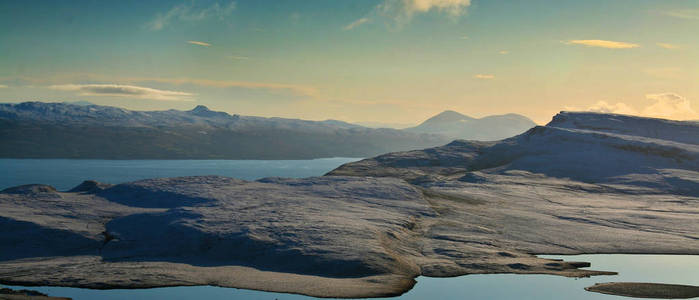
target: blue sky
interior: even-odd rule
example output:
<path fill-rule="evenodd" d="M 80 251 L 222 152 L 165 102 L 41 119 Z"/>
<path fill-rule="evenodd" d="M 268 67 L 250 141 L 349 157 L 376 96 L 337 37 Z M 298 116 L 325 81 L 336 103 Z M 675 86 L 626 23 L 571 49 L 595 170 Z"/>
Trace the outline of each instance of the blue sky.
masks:
<path fill-rule="evenodd" d="M 521 113 L 543 124 L 558 111 L 566 109 L 606 111 L 681 119 L 699 119 L 693 105 L 699 98 L 699 1 L 658 0 L 522 1 L 432 0 L 262 1 L 0 1 L 0 101 L 86 101 L 135 109 L 189 109 L 200 104 L 231 113 L 311 119 L 337 119 L 355 122 L 416 123 L 447 108 L 478 117 L 492 114 Z"/>

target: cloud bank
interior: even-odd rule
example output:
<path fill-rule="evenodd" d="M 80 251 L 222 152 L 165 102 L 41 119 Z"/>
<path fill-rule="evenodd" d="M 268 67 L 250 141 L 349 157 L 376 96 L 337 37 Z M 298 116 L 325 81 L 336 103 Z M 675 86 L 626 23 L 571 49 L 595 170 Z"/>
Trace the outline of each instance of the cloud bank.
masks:
<path fill-rule="evenodd" d="M 221 4 L 217 2 L 207 7 L 197 7 L 193 1 L 192 3 L 176 5 L 166 12 L 157 14 L 153 20 L 146 24 L 146 27 L 154 31 L 161 30 L 173 22 L 188 22 L 199 21 L 211 18 L 217 18 L 221 20 L 230 15 L 235 10 L 236 6 L 235 2 L 230 2 L 226 4 Z"/>
<path fill-rule="evenodd" d="M 125 97 L 146 99 L 168 101 L 194 101 L 190 98 L 193 94 L 185 92 L 162 90 L 151 88 L 130 85 L 108 84 L 65 84 L 61 85 L 53 85 L 48 87 L 51 89 L 65 91 L 73 91 L 78 93 L 83 96 L 116 96 Z"/>
<path fill-rule="evenodd" d="M 673 93 L 663 93 L 659 94 L 650 94 L 646 95 L 646 98 L 655 102 L 641 111 L 641 114 L 647 116 L 663 118 L 676 119 L 680 120 L 695 119 L 698 117 L 697 112 L 692 109 L 689 100 L 683 97 Z"/>
<path fill-rule="evenodd" d="M 582 111 L 587 111 L 605 113 L 611 113 L 631 115 L 636 115 L 668 119 L 683 120 L 692 120 L 699 119 L 699 114 L 692 108 L 689 100 L 681 96 L 674 93 L 660 93 L 658 94 L 647 94 L 646 99 L 652 101 L 652 103 L 640 110 L 638 110 L 624 103 L 611 104 L 604 101 L 599 101 L 586 109 L 581 109 L 574 107 L 566 107 L 565 110 Z"/>
<path fill-rule="evenodd" d="M 583 45 L 589 47 L 596 47 L 612 49 L 627 49 L 640 47 L 640 45 L 636 44 L 623 42 L 603 40 L 570 40 L 563 43 L 570 45 Z"/>
<path fill-rule="evenodd" d="M 638 111 L 624 103 L 611 104 L 605 101 L 599 101 L 588 108 L 582 110 L 601 113 L 611 113 L 633 115 L 638 115 Z M 570 108 L 569 106 L 568 110 L 580 110 L 582 109 Z"/>

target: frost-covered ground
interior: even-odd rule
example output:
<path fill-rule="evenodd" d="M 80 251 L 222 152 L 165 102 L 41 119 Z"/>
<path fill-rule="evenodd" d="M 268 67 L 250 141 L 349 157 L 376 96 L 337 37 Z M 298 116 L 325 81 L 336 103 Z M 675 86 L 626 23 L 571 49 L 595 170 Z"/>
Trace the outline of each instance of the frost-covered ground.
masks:
<path fill-rule="evenodd" d="M 619 253 L 660 253 L 699 254 L 699 124 L 605 114 L 561 113 L 549 125 L 536 127 L 519 136 L 496 142 L 456 141 L 442 147 L 384 155 L 343 166 L 322 177 L 299 179 L 270 178 L 252 182 L 214 176 L 155 179 L 111 186 L 88 182 L 68 192 L 58 192 L 47 186 L 34 185 L 8 189 L 0 193 L 0 282 L 21 285 L 57 285 L 99 288 L 122 287 L 130 288 L 204 284 L 339 297 L 367 297 L 399 294 L 413 287 L 415 276 L 453 276 L 476 273 L 541 273 L 574 276 L 593 275 L 597 272 L 577 269 L 581 264 L 535 258 L 534 254 Z"/>

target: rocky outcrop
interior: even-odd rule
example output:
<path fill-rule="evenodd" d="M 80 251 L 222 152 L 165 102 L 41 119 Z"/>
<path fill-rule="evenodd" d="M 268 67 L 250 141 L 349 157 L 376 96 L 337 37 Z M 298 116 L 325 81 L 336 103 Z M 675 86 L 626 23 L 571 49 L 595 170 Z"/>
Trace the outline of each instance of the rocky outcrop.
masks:
<path fill-rule="evenodd" d="M 14 290 L 6 288 L 0 288 L 0 300 L 70 300 L 70 298 L 56 297 L 51 297 L 45 294 L 36 291 L 30 290 Z"/>
<path fill-rule="evenodd" d="M 339 296 L 356 297 L 395 295 L 409 289 L 418 275 L 451 276 L 469 273 L 509 272 L 524 273 L 548 273 L 575 276 L 589 275 L 597 272 L 576 269 L 579 265 L 540 259 L 488 237 L 495 229 L 486 224 L 466 224 L 456 232 L 445 225 L 457 221 L 444 218 L 446 203 L 459 203 L 474 207 L 484 207 L 485 202 L 472 202 L 459 196 L 435 193 L 394 178 L 344 177 L 332 176 L 301 179 L 270 178 L 252 182 L 214 176 L 145 180 L 108 187 L 100 190 L 76 188 L 73 192 L 50 192 L 52 198 L 39 194 L 0 193 L 0 209 L 3 220 L 0 249 L 0 281 L 12 284 L 41 284 L 105 288 L 127 288 L 178 285 L 209 284 L 311 294 L 318 296 Z M 269 284 L 269 276 L 295 279 L 283 286 Z M 310 282 L 334 287 L 321 292 L 310 288 Z M 244 274 L 257 274 L 243 279 L 229 274 L 245 270 Z M 361 289 L 349 289 L 358 285 L 366 287 Z"/>

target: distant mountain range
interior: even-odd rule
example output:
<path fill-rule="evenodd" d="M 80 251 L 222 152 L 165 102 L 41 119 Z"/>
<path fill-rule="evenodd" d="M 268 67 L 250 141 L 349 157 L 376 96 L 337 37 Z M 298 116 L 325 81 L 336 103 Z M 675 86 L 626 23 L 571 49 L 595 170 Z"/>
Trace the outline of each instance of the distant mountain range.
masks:
<path fill-rule="evenodd" d="M 461 139 L 487 141 L 492 141 L 507 138 L 522 133 L 536 125 L 533 121 L 524 116 L 516 114 L 510 114 L 489 116 L 481 118 L 473 118 L 456 112 L 447 110 L 425 121 L 421 124 L 415 127 L 405 129 L 406 131 L 418 133 L 441 134 L 456 139 Z"/>
<path fill-rule="evenodd" d="M 456 138 L 490 140 L 511 136 L 534 126 L 534 122 L 517 115 L 492 116 L 480 119 L 471 118 L 449 111 L 440 114 L 415 127 L 404 130 L 381 128 L 370 128 L 337 120 L 313 121 L 233 115 L 223 112 L 213 111 L 202 105 L 188 111 L 173 110 L 157 111 L 134 111 L 121 108 L 83 103 L 65 103 L 26 102 L 15 104 L 0 104 L 0 157 L 13 158 L 84 158 L 107 159 L 307 159 L 327 157 L 366 157 L 389 152 L 419 149 L 446 144 Z"/>
<path fill-rule="evenodd" d="M 0 104 L 0 157 L 11 158 L 84 158 L 107 159 L 307 159 L 327 157 L 365 157 L 393 151 L 424 148 L 448 143 L 450 139 L 441 135 L 415 133 L 392 129 L 374 129 L 335 120 L 320 121 L 242 116 L 213 111 L 204 106 L 198 106 L 188 111 L 171 110 L 161 111 L 135 111 L 107 106 L 61 103 L 26 102 L 17 104 Z"/>

